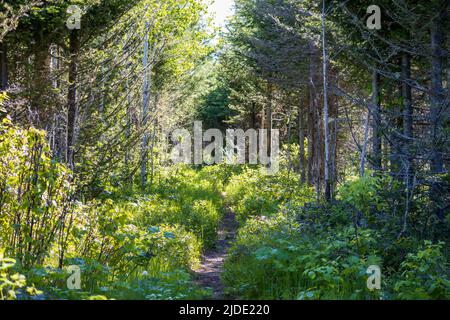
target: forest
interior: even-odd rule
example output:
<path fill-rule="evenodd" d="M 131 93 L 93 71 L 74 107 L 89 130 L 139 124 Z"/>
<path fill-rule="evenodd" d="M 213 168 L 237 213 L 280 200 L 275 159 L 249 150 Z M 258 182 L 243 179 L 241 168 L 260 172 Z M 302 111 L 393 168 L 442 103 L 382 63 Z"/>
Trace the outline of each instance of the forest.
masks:
<path fill-rule="evenodd" d="M 0 0 L 0 300 L 450 300 L 450 3 L 445 0 L 233 0 Z M 231 4 L 230 14 L 223 23 L 218 23 L 212 6 Z"/>

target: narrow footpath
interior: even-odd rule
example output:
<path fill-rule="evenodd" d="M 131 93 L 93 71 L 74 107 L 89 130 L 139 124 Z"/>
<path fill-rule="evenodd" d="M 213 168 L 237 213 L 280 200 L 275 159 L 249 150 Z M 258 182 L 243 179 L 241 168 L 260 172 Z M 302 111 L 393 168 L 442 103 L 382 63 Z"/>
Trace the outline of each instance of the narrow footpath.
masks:
<path fill-rule="evenodd" d="M 224 262 L 228 254 L 229 248 L 235 239 L 238 225 L 235 218 L 235 214 L 228 208 L 226 208 L 226 212 L 220 226 L 218 234 L 218 240 L 216 246 L 203 254 L 201 265 L 197 271 L 196 269 L 196 281 L 199 286 L 212 289 L 213 293 L 212 300 L 220 300 L 225 298 L 224 290 L 224 286 L 221 280 L 221 275 L 223 271 Z"/>

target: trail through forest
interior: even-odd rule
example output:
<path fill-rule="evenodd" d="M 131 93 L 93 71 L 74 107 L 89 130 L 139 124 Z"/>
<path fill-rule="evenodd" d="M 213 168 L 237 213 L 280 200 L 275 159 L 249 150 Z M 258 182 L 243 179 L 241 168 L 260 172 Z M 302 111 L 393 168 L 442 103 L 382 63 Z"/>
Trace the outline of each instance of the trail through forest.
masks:
<path fill-rule="evenodd" d="M 215 247 L 205 252 L 202 256 L 202 260 L 200 268 L 196 272 L 196 281 L 199 286 L 212 289 L 213 293 L 211 298 L 215 300 L 225 299 L 224 286 L 221 279 L 221 275 L 223 271 L 224 262 L 228 254 L 228 251 L 235 239 L 238 225 L 233 211 L 228 207 L 226 207 L 224 217 L 220 225 L 218 233 L 218 239 Z"/>
<path fill-rule="evenodd" d="M 416 1 L 372 1 L 280 0 L 78 0 L 74 1 L 0 0 L 0 300 L 169 300 L 188 301 L 233 299 L 240 300 L 450 300 L 450 8 L 448 0 Z"/>

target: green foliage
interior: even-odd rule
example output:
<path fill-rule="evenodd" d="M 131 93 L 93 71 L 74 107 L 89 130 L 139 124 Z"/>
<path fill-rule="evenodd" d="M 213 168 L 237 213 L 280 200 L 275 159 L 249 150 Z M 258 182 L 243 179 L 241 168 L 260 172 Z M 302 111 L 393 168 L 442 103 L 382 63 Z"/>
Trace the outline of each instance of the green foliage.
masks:
<path fill-rule="evenodd" d="M 238 222 L 243 222 L 250 217 L 255 216 L 269 216 L 277 212 L 283 204 L 288 205 L 300 205 L 313 200 L 313 189 L 301 186 L 297 177 L 288 175 L 288 172 L 284 170 L 275 175 L 266 175 L 262 169 L 257 169 L 247 168 L 242 174 L 236 175 L 231 178 L 225 190 L 227 197 L 227 201 L 237 215 Z"/>
<path fill-rule="evenodd" d="M 0 92 L 0 112 L 2 113 L 6 113 L 6 111 L 3 107 L 4 103 L 8 100 L 8 97 L 6 93 L 4 92 Z"/>
<path fill-rule="evenodd" d="M 26 277 L 22 274 L 11 271 L 16 264 L 16 260 L 11 258 L 6 258 L 4 255 L 4 250 L 0 248 L 0 300 L 13 300 L 17 299 L 18 295 L 35 296 L 41 294 L 42 292 L 38 290 L 33 286 L 26 287 Z M 26 288 L 25 292 L 22 290 L 25 286 Z"/>
<path fill-rule="evenodd" d="M 222 183 L 219 176 L 215 179 L 211 179 L 211 169 L 208 167 L 198 171 L 183 166 L 174 168 L 165 173 L 161 182 L 156 189 L 157 196 L 138 202 L 138 209 L 142 222 L 147 225 L 153 225 L 163 222 L 174 225 L 181 225 L 196 235 L 205 246 L 209 247 L 213 245 L 217 237 L 217 232 L 222 214 L 222 198 L 220 192 L 222 187 Z"/>
<path fill-rule="evenodd" d="M 449 275 L 448 258 L 444 254 L 445 244 L 432 245 L 429 241 L 424 248 L 416 252 L 418 241 L 413 237 L 398 237 L 396 225 L 382 225 L 383 221 L 390 223 L 399 220 L 382 220 L 390 199 L 380 198 L 381 190 L 387 183 L 384 179 L 370 176 L 345 183 L 340 190 L 340 201 L 330 204 L 318 204 L 306 203 L 301 196 L 296 202 L 294 196 L 283 197 L 281 192 L 276 198 L 268 195 L 277 195 L 275 191 L 268 192 L 264 187 L 264 177 L 255 178 L 257 171 L 246 171 L 240 176 L 233 176 L 226 188 L 229 201 L 240 215 L 241 225 L 237 239 L 225 264 L 224 280 L 229 294 L 246 299 L 299 299 L 303 300 L 330 299 L 448 299 L 449 289 Z M 372 291 L 367 288 L 367 268 L 372 265 L 379 265 L 382 271 L 382 289 Z M 256 194 L 263 194 L 264 204 L 254 208 L 250 199 Z M 296 193 L 308 195 L 307 189 Z"/>
<path fill-rule="evenodd" d="M 355 232 L 352 228 L 344 229 L 338 233 L 318 234 L 308 233 L 298 224 L 285 218 L 275 217 L 265 221 L 248 220 L 246 224 L 240 231 L 238 239 L 226 264 L 226 271 L 224 279 L 230 289 L 231 293 L 250 299 L 377 299 L 380 293 L 368 291 L 366 283 L 367 278 L 366 270 L 371 265 L 380 263 L 380 259 L 376 254 L 374 243 L 373 234 L 368 231 L 360 234 L 356 241 Z"/>
<path fill-rule="evenodd" d="M 440 43 L 449 16 L 444 15 L 445 1 L 417 5 L 404 1 L 393 7 L 385 0 L 379 4 L 390 12 L 385 22 L 390 27 L 371 33 L 355 27 L 365 22 L 367 1 L 347 1 L 336 7 L 328 0 L 324 30 L 320 30 L 322 4 L 316 1 L 282 0 L 273 1 L 235 0 L 235 13 L 216 47 L 206 14 L 208 0 L 80 0 L 64 1 L 0 0 L 1 81 L 6 92 L 0 92 L 0 248 L 0 299 L 200 299 L 212 295 L 195 284 L 192 272 L 198 268 L 202 253 L 217 244 L 219 227 L 225 211 L 235 211 L 240 227 L 225 264 L 223 278 L 227 292 L 237 298 L 280 299 L 450 299 L 449 262 L 450 226 L 446 136 L 449 130 L 445 117 L 438 117 L 442 108 L 444 44 Z M 170 144 L 167 134 L 175 128 L 190 127 L 193 120 L 203 120 L 205 128 L 279 128 L 281 141 L 280 172 L 270 176 L 257 166 L 171 166 L 166 151 Z M 328 109 L 322 80 L 318 39 L 325 35 L 329 56 L 330 86 L 342 88 L 330 96 Z M 358 171 L 361 154 L 370 140 L 375 143 L 366 155 L 369 160 L 381 160 L 383 170 L 360 177 L 347 176 Z M 366 131 L 362 126 L 361 104 L 371 94 L 384 107 L 381 114 L 374 108 Z M 382 290 L 368 291 L 366 269 L 372 264 L 382 267 Z M 68 5 L 82 6 L 81 30 L 70 31 L 66 26 Z M 68 265 L 81 267 L 81 290 L 67 289 Z M 328 168 L 334 199 L 324 204 L 320 200 Z M 301 183 L 299 168 L 308 172 L 308 186 Z M 410 86 L 429 88 L 420 95 L 410 93 Z M 376 147 L 377 135 L 387 141 L 379 152 Z M 427 113 L 432 125 L 426 129 Z M 420 29 L 420 21 L 431 22 Z M 60 163 L 67 160 L 73 170 Z M 404 176 L 411 169 L 411 181 Z M 326 142 L 327 124 L 330 141 Z"/>
<path fill-rule="evenodd" d="M 0 300 L 14 300 L 17 298 L 16 293 L 17 289 L 24 287 L 26 285 L 26 281 L 25 276 L 18 273 L 9 274 L 8 270 L 15 265 L 16 261 L 10 258 L 5 258 L 3 250 L 0 250 Z"/>
<path fill-rule="evenodd" d="M 64 265 L 76 265 L 80 267 L 82 278 L 82 291 L 67 290 L 66 285 L 67 274 L 64 270 L 50 266 L 33 268 L 28 271 L 28 277 L 42 289 L 46 298 L 61 299 L 89 299 L 96 296 L 123 299 L 197 299 L 211 294 L 194 285 L 190 272 L 198 268 L 200 260 L 200 255 L 205 246 L 213 246 L 217 237 L 217 230 L 221 217 L 222 198 L 219 191 L 222 185 L 221 181 L 212 181 L 209 174 L 213 171 L 219 174 L 223 170 L 208 168 L 199 171 L 185 167 L 179 167 L 167 172 L 156 189 L 157 193 L 152 196 L 141 196 L 133 198 L 93 200 L 89 203 L 77 205 L 71 223 L 72 227 L 67 237 Z"/>
<path fill-rule="evenodd" d="M 368 173 L 363 177 L 359 177 L 348 180 L 339 190 L 339 195 L 341 200 L 354 206 L 359 211 L 369 217 L 372 208 L 379 211 L 384 210 L 383 206 L 385 203 L 381 197 L 379 191 L 383 186 L 381 178 L 376 176 L 373 176 Z"/>
<path fill-rule="evenodd" d="M 71 217 L 69 198 L 71 194 L 70 172 L 62 165 L 58 163 L 52 158 L 50 150 L 45 138 L 45 133 L 32 128 L 25 130 L 12 125 L 9 119 L 5 118 L 0 125 L 0 213 L 0 230 L 0 244 L 7 249 L 7 253 L 13 256 L 17 256 L 22 266 L 30 266 L 41 263 L 48 257 L 48 253 L 59 236 L 68 229 L 65 223 Z"/>
<path fill-rule="evenodd" d="M 126 200 L 118 199 L 93 200 L 86 204 L 69 202 L 71 190 L 69 171 L 52 159 L 43 131 L 33 129 L 25 130 L 15 127 L 5 118 L 0 128 L 2 134 L 0 139 L 1 161 L 0 178 L 0 207 L 2 214 L 0 218 L 1 242 L 12 256 L 17 256 L 20 262 L 18 266 L 44 292 L 43 297 L 57 299 L 87 299 L 97 296 L 131 298 L 177 299 L 198 297 L 207 294 L 193 285 L 188 271 L 198 267 L 202 245 L 212 245 L 216 239 L 222 201 L 219 189 L 222 183 L 212 181 L 207 175 L 185 167 L 168 174 L 158 188 L 159 195 Z M 24 277 L 19 274 L 7 275 L 6 271 L 15 261 L 2 258 L 2 293 L 5 298 L 16 298 L 15 292 L 25 285 Z M 67 290 L 66 285 L 67 275 L 61 265 L 80 265 L 83 278 L 81 291 Z M 181 173 L 177 177 L 172 173 Z"/>
<path fill-rule="evenodd" d="M 450 264 L 443 254 L 444 243 L 433 244 L 429 241 L 426 241 L 423 247 L 416 252 L 408 254 L 406 260 L 401 265 L 400 274 L 399 278 L 394 285 L 394 291 L 398 299 L 403 299 L 407 300 L 416 299 L 450 299 Z"/>
<path fill-rule="evenodd" d="M 120 205 L 111 202 L 101 205 L 93 204 L 80 213 L 74 223 L 73 234 L 73 253 L 83 252 L 83 257 L 95 260 L 102 264 L 106 264 L 110 267 L 121 272 L 131 272 L 126 268 L 130 264 L 134 265 L 136 272 L 145 267 L 151 265 L 156 272 L 170 270 L 176 267 L 193 267 L 198 264 L 201 246 L 196 236 L 180 225 L 172 224 L 168 221 L 160 221 L 157 225 L 140 223 L 137 218 L 138 214 L 137 206 L 127 203 Z"/>
<path fill-rule="evenodd" d="M 159 277 L 153 277 L 145 275 L 141 279 L 134 281 L 114 283 L 111 296 L 117 299 L 153 300 L 195 300 L 204 298 L 210 295 L 210 292 L 204 290 L 193 284 L 191 275 L 183 270 L 178 270 L 159 275 Z"/>

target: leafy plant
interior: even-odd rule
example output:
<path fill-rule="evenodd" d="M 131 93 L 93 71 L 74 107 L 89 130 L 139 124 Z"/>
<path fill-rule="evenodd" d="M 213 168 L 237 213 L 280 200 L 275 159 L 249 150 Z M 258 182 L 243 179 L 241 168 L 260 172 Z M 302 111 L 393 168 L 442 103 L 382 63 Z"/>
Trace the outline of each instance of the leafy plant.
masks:
<path fill-rule="evenodd" d="M 444 243 L 433 244 L 429 241 L 425 241 L 424 245 L 417 252 L 408 254 L 406 260 L 401 264 L 400 275 L 394 285 L 394 292 L 399 299 L 404 299 L 408 300 L 415 299 L 450 299 L 450 266 L 442 251 Z"/>
<path fill-rule="evenodd" d="M 17 299 L 19 295 L 24 295 L 22 288 L 26 288 L 25 295 L 30 296 L 34 296 L 38 295 L 43 292 L 38 290 L 33 286 L 35 285 L 26 287 L 26 277 L 22 274 L 11 271 L 16 264 L 16 260 L 11 258 L 6 258 L 4 255 L 4 250 L 0 248 L 0 300 L 13 300 Z"/>

